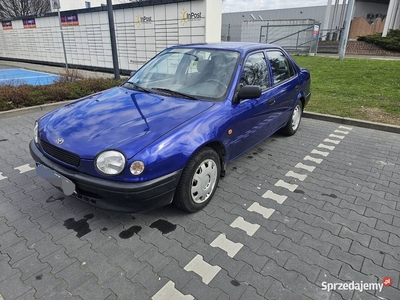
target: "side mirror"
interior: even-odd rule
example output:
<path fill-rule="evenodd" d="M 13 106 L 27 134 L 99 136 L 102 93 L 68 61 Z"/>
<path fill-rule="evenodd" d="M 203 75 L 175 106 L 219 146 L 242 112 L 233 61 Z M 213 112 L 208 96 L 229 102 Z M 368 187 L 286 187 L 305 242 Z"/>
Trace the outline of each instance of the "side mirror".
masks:
<path fill-rule="evenodd" d="M 241 87 L 236 97 L 235 102 L 235 103 L 239 103 L 241 100 L 248 99 L 255 99 L 261 97 L 262 91 L 260 87 L 252 85 L 249 85 Z"/>
<path fill-rule="evenodd" d="M 138 71 L 135 70 L 130 72 L 130 76 L 136 75 L 134 74 Z"/>

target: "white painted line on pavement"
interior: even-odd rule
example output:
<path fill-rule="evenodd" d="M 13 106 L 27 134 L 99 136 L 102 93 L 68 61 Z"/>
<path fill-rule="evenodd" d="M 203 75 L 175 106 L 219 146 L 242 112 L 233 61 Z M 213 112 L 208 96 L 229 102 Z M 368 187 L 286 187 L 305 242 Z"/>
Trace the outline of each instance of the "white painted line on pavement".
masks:
<path fill-rule="evenodd" d="M 280 204 L 282 204 L 287 198 L 287 196 L 281 195 L 275 193 L 270 190 L 267 191 L 267 192 L 262 195 L 262 197 L 267 199 L 271 199 L 275 201 Z"/>
<path fill-rule="evenodd" d="M 344 139 L 346 137 L 344 136 L 332 134 L 330 134 L 329 137 L 341 139 Z"/>
<path fill-rule="evenodd" d="M 351 130 L 354 128 L 350 127 L 343 126 L 342 125 L 337 128 L 342 129 L 343 129 L 351 131 Z"/>
<path fill-rule="evenodd" d="M 29 166 L 31 165 L 28 164 L 26 164 L 19 167 L 13 169 L 20 171 L 18 172 L 21 174 L 22 174 L 30 171 L 36 169 Z"/>
<path fill-rule="evenodd" d="M 326 149 L 331 150 L 331 151 L 335 149 L 335 146 L 329 146 L 321 143 L 321 144 L 318 145 L 319 148 L 323 148 Z"/>
<path fill-rule="evenodd" d="M 290 177 L 297 179 L 301 181 L 304 181 L 307 177 L 307 175 L 300 174 L 292 171 L 288 171 L 290 172 L 287 172 L 285 176 Z"/>
<path fill-rule="evenodd" d="M 346 136 L 349 132 L 349 131 L 335 130 L 334 133 L 345 134 Z"/>
<path fill-rule="evenodd" d="M 313 172 L 314 171 L 316 167 L 303 164 L 304 163 L 299 163 L 294 167 L 297 168 L 304 169 L 310 172 Z"/>
<path fill-rule="evenodd" d="M 318 164 L 322 163 L 323 159 L 318 159 L 307 155 L 304 159 L 304 160 L 309 161 L 310 161 L 314 162 Z"/>
<path fill-rule="evenodd" d="M 9 178 L 5 176 L 2 176 L 2 172 L 0 172 L 0 181 L 4 179 Z M 1 296 L 1 295 L 0 294 L 0 296 Z M 1 297 L 0 299 L 1 300 Z"/>
<path fill-rule="evenodd" d="M 265 219 L 269 219 L 269 217 L 276 211 L 273 209 L 271 209 L 261 206 L 259 203 L 255 202 L 248 208 L 248 211 L 253 212 L 255 212 L 261 214 Z"/>
<path fill-rule="evenodd" d="M 178 300 L 194 300 L 195 298 L 191 295 L 184 295 L 179 291 L 175 288 L 175 283 L 171 281 L 170 281 L 162 287 L 152 298 L 154 300 L 167 300 L 171 299 Z"/>
<path fill-rule="evenodd" d="M 253 224 L 249 222 L 245 221 L 243 217 L 238 217 L 232 222 L 230 226 L 234 228 L 238 228 L 241 229 L 246 232 L 249 236 L 253 236 L 256 231 L 260 228 L 260 225 L 256 224 Z"/>
<path fill-rule="evenodd" d="M 199 275 L 204 283 L 207 284 L 216 276 L 221 269 L 221 267 L 217 266 L 213 266 L 204 261 L 202 256 L 198 254 L 184 267 L 184 270 L 188 271 L 192 271 Z"/>
<path fill-rule="evenodd" d="M 316 154 L 326 157 L 329 155 L 329 152 L 320 151 L 315 149 L 311 151 L 311 154 Z"/>
<path fill-rule="evenodd" d="M 232 258 L 236 255 L 243 246 L 243 244 L 233 242 L 228 239 L 227 239 L 225 234 L 220 234 L 210 245 L 210 246 L 215 247 L 217 247 L 223 250 Z"/>
<path fill-rule="evenodd" d="M 337 145 L 341 142 L 337 140 L 325 139 L 324 142 L 332 143 Z"/>

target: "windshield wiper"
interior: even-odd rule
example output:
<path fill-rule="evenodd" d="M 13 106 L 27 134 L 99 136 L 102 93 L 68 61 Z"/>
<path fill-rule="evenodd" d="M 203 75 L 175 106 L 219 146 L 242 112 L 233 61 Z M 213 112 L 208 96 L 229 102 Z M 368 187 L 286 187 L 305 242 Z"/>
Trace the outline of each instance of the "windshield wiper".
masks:
<path fill-rule="evenodd" d="M 148 93 L 152 93 L 154 92 L 150 89 L 145 88 L 138 85 L 132 82 L 128 81 L 123 84 L 125 84 L 129 83 L 130 84 L 134 87 L 134 89 L 142 91 Z"/>
<path fill-rule="evenodd" d="M 180 96 L 186 98 L 194 100 L 199 100 L 199 99 L 193 96 L 187 94 L 172 90 L 164 88 L 153 88 L 153 90 L 161 91 L 162 92 L 172 95 Z"/>

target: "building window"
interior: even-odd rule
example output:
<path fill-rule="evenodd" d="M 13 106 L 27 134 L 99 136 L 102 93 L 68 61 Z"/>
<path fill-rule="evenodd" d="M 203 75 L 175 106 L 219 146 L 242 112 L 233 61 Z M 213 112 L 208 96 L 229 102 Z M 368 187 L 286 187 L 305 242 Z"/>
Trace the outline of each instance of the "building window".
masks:
<path fill-rule="evenodd" d="M 91 2 L 87 1 L 85 1 L 85 8 L 90 8 L 91 6 Z"/>

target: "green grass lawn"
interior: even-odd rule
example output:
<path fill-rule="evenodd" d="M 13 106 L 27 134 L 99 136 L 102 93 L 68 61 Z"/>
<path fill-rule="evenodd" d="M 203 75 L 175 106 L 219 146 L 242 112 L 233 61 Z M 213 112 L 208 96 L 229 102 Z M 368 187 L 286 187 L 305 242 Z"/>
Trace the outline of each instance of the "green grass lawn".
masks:
<path fill-rule="evenodd" d="M 294 56 L 295 61 L 302 67 L 308 68 L 311 73 L 312 83 L 311 81 L 312 94 L 311 99 L 306 109 L 308 111 L 366 120 L 391 124 L 400 125 L 400 61 L 379 60 L 365 59 L 353 59 L 347 58 L 342 61 L 332 58 L 300 56 Z"/>

